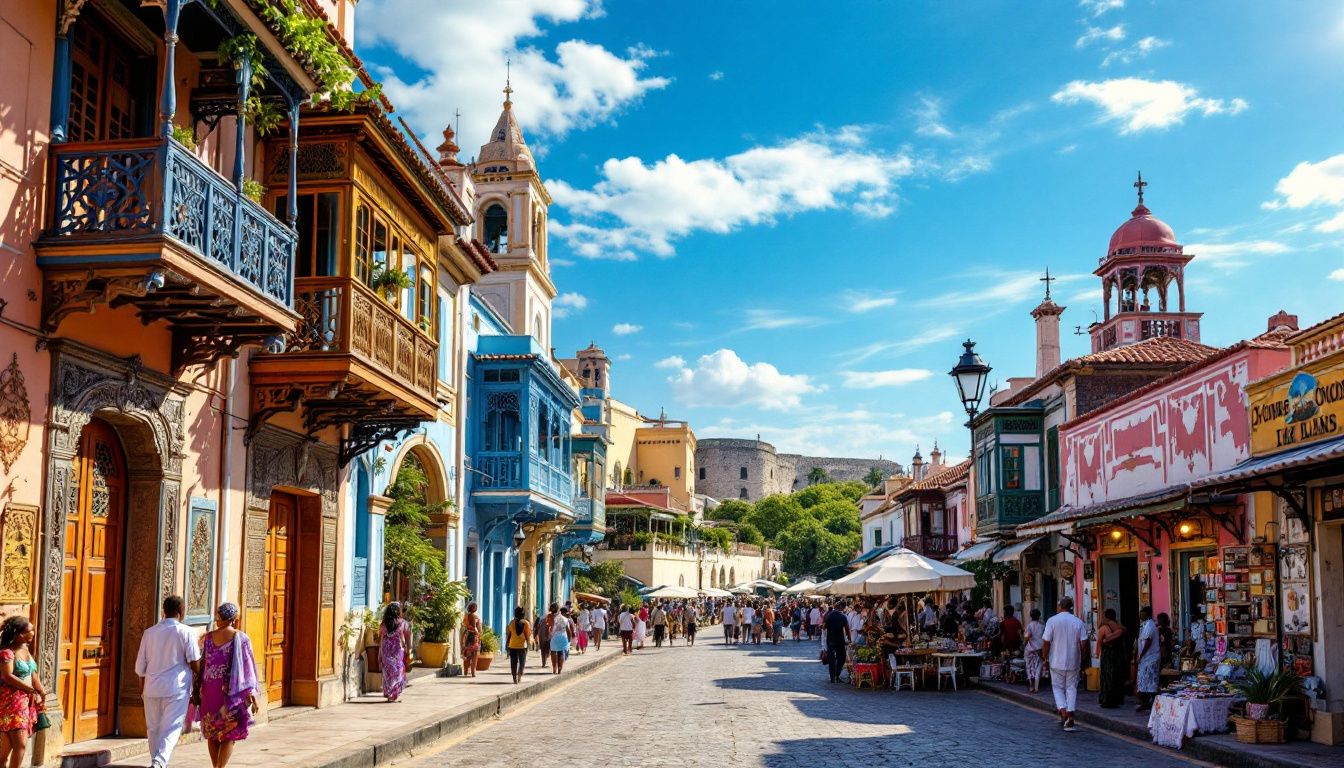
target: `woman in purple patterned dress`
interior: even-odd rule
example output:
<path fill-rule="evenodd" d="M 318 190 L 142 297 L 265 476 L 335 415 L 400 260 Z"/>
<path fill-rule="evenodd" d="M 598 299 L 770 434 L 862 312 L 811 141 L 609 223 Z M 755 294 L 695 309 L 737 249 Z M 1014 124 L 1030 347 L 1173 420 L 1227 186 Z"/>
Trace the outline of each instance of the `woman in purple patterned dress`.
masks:
<path fill-rule="evenodd" d="M 379 631 L 380 647 L 380 660 L 382 671 L 382 684 L 384 696 L 391 702 L 396 702 L 404 689 L 406 682 L 406 670 L 410 663 L 410 631 L 408 623 L 401 616 L 401 606 L 394 601 L 387 606 Z"/>
<path fill-rule="evenodd" d="M 199 710 L 203 735 L 206 739 L 213 768 L 224 768 L 230 759 L 235 743 L 246 739 L 252 718 L 259 708 L 255 696 L 258 686 L 253 650 L 247 635 L 235 627 L 240 610 L 236 604 L 225 602 L 217 609 L 214 629 L 202 636 L 202 672 L 195 698 Z"/>

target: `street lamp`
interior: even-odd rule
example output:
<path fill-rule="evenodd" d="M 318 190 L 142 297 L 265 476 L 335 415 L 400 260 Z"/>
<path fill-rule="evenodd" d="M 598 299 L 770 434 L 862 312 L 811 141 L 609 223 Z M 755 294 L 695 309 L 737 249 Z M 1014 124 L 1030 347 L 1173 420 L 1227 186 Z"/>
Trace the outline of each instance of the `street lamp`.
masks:
<path fill-rule="evenodd" d="M 984 393 L 985 384 L 991 369 L 974 351 L 975 343 L 969 339 L 963 345 L 965 350 L 949 374 L 954 378 L 962 404 L 968 416 L 968 426 L 971 432 L 971 441 L 969 454 L 970 470 L 968 477 L 974 477 L 976 484 L 968 486 L 969 504 L 972 520 L 979 519 L 976 504 L 977 495 L 975 485 L 979 484 L 979 478 L 976 469 L 976 444 L 974 430 L 974 420 Z"/>
<path fill-rule="evenodd" d="M 526 534 L 523 530 L 522 525 L 518 523 L 512 538 L 515 549 L 520 549 L 526 538 Z"/>

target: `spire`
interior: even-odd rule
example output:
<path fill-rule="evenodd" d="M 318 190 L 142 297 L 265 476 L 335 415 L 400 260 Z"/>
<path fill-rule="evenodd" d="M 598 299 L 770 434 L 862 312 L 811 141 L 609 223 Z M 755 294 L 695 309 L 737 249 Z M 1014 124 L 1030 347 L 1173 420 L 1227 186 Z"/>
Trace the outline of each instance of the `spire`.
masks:
<path fill-rule="evenodd" d="M 451 126 L 445 128 L 443 132 L 444 141 L 436 148 L 439 153 L 439 164 L 443 167 L 457 167 L 462 165 L 457 156 L 461 148 L 454 142 L 455 132 Z"/>
<path fill-rule="evenodd" d="M 1143 181 L 1140 170 L 1137 180 L 1132 186 L 1137 190 L 1138 204 L 1132 213 L 1132 216 L 1150 215 L 1151 211 L 1147 209 L 1144 203 L 1144 187 L 1148 186 L 1148 183 Z"/>
<path fill-rule="evenodd" d="M 1045 283 L 1046 288 L 1045 293 L 1045 299 L 1050 301 L 1051 295 L 1051 282 L 1059 280 L 1050 276 L 1048 264 L 1045 271 L 1045 276 L 1039 280 Z"/>
<path fill-rule="evenodd" d="M 477 162 L 480 167 L 476 172 L 491 173 L 499 170 L 512 171 L 530 171 L 536 169 L 535 161 L 524 140 L 521 129 L 512 111 L 511 62 L 503 92 L 505 96 L 502 112 L 488 142 L 482 146 Z M 501 168 L 501 163 L 512 165 L 505 165 Z"/>

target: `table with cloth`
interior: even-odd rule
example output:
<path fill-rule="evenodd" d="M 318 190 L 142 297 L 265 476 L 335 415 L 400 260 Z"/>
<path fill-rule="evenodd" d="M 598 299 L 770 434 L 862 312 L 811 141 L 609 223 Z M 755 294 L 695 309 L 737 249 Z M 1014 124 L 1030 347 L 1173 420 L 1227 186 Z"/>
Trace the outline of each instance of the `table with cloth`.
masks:
<path fill-rule="evenodd" d="M 1151 712 L 1148 726 L 1154 742 L 1159 745 L 1180 749 L 1185 739 L 1200 733 L 1219 733 L 1227 730 L 1230 709 L 1237 698 L 1232 696 L 1211 696 L 1193 697 L 1164 694 L 1156 697 Z"/>

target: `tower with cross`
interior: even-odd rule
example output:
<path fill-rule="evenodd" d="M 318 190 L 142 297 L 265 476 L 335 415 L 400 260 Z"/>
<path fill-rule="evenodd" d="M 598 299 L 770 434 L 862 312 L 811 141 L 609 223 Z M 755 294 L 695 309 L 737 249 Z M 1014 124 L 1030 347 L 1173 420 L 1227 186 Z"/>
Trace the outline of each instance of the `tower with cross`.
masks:
<path fill-rule="evenodd" d="M 1036 323 L 1036 377 L 1041 377 L 1059 365 L 1061 361 L 1060 317 L 1066 308 L 1055 303 L 1051 297 L 1051 283 L 1060 279 L 1051 276 L 1047 265 L 1044 276 L 1039 279 L 1046 285 L 1044 299 L 1031 313 Z"/>
<path fill-rule="evenodd" d="M 1102 318 L 1089 328 L 1094 353 L 1162 337 L 1199 342 L 1201 313 L 1187 312 L 1184 285 L 1185 270 L 1193 255 L 1185 252 L 1170 226 L 1154 216 L 1145 203 L 1145 188 L 1150 185 L 1139 172 L 1133 185 L 1138 201 L 1129 218 L 1112 235 L 1106 252 L 1094 274 L 1101 278 L 1105 307 Z"/>

